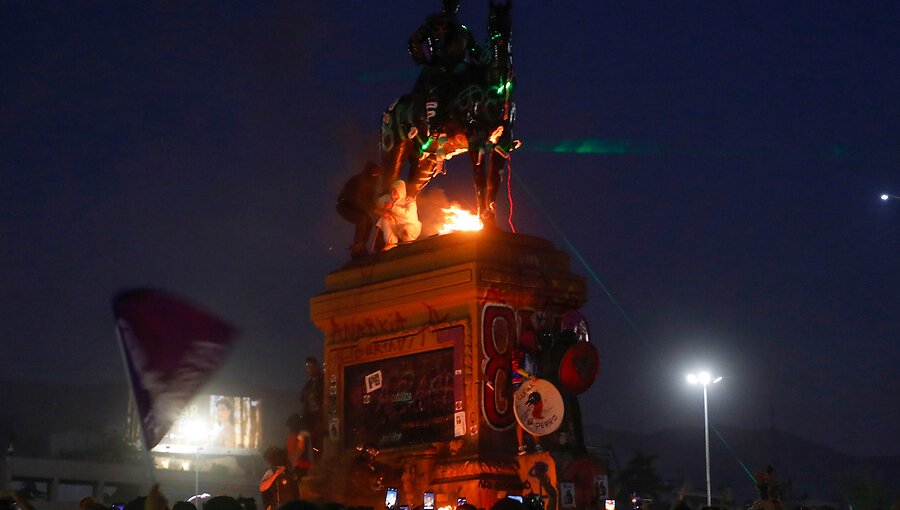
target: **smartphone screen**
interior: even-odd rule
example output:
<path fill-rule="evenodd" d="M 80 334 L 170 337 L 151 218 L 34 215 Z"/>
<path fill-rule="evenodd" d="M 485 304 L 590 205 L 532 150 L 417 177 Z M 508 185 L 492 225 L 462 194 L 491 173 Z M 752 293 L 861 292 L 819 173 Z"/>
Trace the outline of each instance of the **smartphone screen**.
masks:
<path fill-rule="evenodd" d="M 430 491 L 425 491 L 423 497 L 423 510 L 434 510 L 434 506 L 435 500 L 434 492 Z"/>
<path fill-rule="evenodd" d="M 398 492 L 396 488 L 391 487 L 387 489 L 385 500 L 385 507 L 388 509 L 393 509 L 396 505 Z"/>
<path fill-rule="evenodd" d="M 467 503 L 467 499 L 465 497 L 461 497 L 457 499 L 457 506 L 459 506 L 463 505 Z"/>
<path fill-rule="evenodd" d="M 523 496 L 519 495 L 508 495 L 507 498 L 512 499 L 521 503 L 525 501 L 524 500 Z"/>

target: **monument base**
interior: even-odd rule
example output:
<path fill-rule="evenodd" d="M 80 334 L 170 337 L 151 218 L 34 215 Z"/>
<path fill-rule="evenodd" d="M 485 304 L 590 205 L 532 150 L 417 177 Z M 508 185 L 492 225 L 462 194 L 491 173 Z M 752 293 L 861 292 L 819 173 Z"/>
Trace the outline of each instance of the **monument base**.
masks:
<path fill-rule="evenodd" d="M 435 492 L 436 507 L 455 507 L 460 497 L 480 508 L 489 508 L 501 496 L 532 493 L 547 495 L 556 482 L 556 460 L 548 453 L 518 456 L 517 425 L 513 412 L 512 357 L 529 334 L 559 325 L 561 314 L 578 308 L 586 301 L 585 280 L 569 270 L 569 257 L 541 238 L 486 230 L 435 236 L 352 262 L 326 277 L 326 292 L 310 300 L 311 318 L 325 335 L 326 430 L 323 460 L 304 482 L 319 500 L 381 508 L 388 486 L 399 490 L 398 505 L 420 506 L 424 491 Z M 561 443 L 548 436 L 547 446 Z M 568 449 L 584 447 L 570 441 Z"/>

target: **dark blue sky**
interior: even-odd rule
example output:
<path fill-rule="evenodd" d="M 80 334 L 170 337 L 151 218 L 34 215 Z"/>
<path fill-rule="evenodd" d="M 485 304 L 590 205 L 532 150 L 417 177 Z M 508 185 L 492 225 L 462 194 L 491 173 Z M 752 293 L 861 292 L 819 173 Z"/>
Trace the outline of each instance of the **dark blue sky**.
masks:
<path fill-rule="evenodd" d="M 900 382 L 900 201 L 880 202 L 882 191 L 900 195 L 900 86 L 898 8 L 894 2 L 534 2 L 518 1 L 514 8 L 514 51 L 518 77 L 516 134 L 525 144 L 512 158 L 516 228 L 581 255 L 629 315 L 627 320 L 595 282 L 585 308 L 602 356 L 601 378 L 584 397 L 590 422 L 637 431 L 702 424 L 701 392 L 684 384 L 683 374 L 705 362 L 728 377 L 711 391 L 711 421 L 760 428 L 774 425 L 851 454 L 900 454 Z M 220 377 L 295 389 L 302 385 L 302 358 L 321 353 L 321 335 L 308 320 L 308 299 L 323 290 L 324 275 L 344 263 L 352 229 L 332 212 L 342 182 L 376 154 L 382 109 L 412 86 L 417 70 L 404 49 L 408 36 L 440 2 L 409 1 L 373 2 L 4 2 L 0 10 L 3 79 L 0 83 L 0 330 L 5 378 L 57 382 L 124 381 L 108 301 L 123 286 L 152 285 L 179 292 L 227 316 L 245 332 L 240 346 Z M 450 199 L 472 203 L 469 169 L 463 157 L 436 183 Z M 461 17 L 483 41 L 486 3 L 462 0 Z M 553 148 L 623 148 L 556 152 Z M 574 270 L 589 275 L 573 256 Z"/>

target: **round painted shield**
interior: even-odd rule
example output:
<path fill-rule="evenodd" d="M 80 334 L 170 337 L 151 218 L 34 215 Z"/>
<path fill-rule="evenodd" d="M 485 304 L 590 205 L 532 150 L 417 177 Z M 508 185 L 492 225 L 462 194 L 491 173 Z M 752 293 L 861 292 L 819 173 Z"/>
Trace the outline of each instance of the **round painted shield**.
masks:
<path fill-rule="evenodd" d="M 590 342 L 589 327 L 586 319 L 579 311 L 571 310 L 563 313 L 561 329 L 564 330 L 569 330 L 574 332 L 579 341 Z"/>
<path fill-rule="evenodd" d="M 597 378 L 599 371 L 599 354 L 594 344 L 587 342 L 576 342 L 568 348 L 563 355 L 559 365 L 559 379 L 562 388 L 575 395 L 582 393 L 588 389 Z"/>
<path fill-rule="evenodd" d="M 514 413 L 519 424 L 529 433 L 538 436 L 550 434 L 559 428 L 563 420 L 565 407 L 559 390 L 551 383 L 543 379 L 533 378 L 526 381 L 514 394 Z"/>

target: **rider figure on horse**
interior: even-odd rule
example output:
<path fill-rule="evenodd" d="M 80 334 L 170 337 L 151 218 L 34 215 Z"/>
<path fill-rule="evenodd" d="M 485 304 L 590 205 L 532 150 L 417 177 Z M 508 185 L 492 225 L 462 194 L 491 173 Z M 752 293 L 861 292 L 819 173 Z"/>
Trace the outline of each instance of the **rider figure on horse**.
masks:
<path fill-rule="evenodd" d="M 467 65 L 477 61 L 480 51 L 468 28 L 461 24 L 458 18 L 459 0 L 443 0 L 443 7 L 441 12 L 428 16 L 425 21 L 408 40 L 408 50 L 414 61 L 424 66 L 414 86 L 413 94 L 425 101 L 427 136 L 436 136 L 435 127 L 440 124 L 436 118 L 440 101 L 446 93 L 454 75 L 464 71 Z"/>

